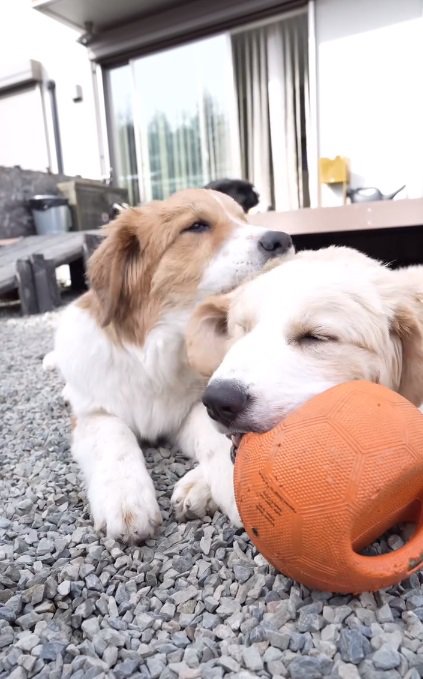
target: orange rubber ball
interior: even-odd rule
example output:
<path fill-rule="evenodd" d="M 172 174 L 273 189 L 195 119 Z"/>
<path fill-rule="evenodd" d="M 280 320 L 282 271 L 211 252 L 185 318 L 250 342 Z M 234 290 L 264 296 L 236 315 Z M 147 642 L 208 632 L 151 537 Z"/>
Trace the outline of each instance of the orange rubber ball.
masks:
<path fill-rule="evenodd" d="M 401 396 L 380 385 L 356 381 L 337 386 L 313 398 L 265 434 L 245 434 L 238 449 L 234 471 L 235 495 L 239 511 L 249 537 L 266 559 L 281 572 L 311 588 L 342 593 L 357 593 L 385 588 L 397 583 L 423 566 L 423 416 L 417 408 Z M 366 556 L 360 553 L 387 530 L 403 520 L 415 523 L 416 529 L 410 540 L 398 550 L 377 556 Z"/>

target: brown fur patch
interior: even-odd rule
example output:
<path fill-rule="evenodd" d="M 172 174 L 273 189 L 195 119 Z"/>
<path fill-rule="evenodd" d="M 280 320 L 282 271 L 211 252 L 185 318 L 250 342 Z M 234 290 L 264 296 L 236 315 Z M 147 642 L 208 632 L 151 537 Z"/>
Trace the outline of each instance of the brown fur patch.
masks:
<path fill-rule="evenodd" d="M 74 431 L 77 425 L 77 420 L 76 416 L 72 415 L 70 418 L 71 430 Z"/>
<path fill-rule="evenodd" d="M 205 302 L 198 306 L 191 319 L 186 334 L 186 344 L 188 360 L 192 368 L 202 376 L 210 377 L 221 362 L 229 346 L 229 341 L 227 329 L 227 317 L 232 297 L 232 293 L 207 298 Z"/>
<path fill-rule="evenodd" d="M 401 380 L 399 388 L 400 393 L 417 406 L 420 406 L 423 400 L 423 371 L 421 367 L 423 364 L 423 328 L 418 314 L 415 309 L 411 305 L 408 307 L 404 306 L 396 310 L 395 317 L 393 323 L 392 330 L 397 334 L 401 341 L 403 351 Z"/>
<path fill-rule="evenodd" d="M 198 284 L 208 263 L 235 227 L 235 221 L 246 221 L 244 214 L 236 202 L 220 193 L 218 202 L 209 190 L 195 189 L 178 192 L 165 201 L 155 201 L 140 208 L 128 209 L 106 228 L 107 236 L 89 260 L 88 275 L 92 289 L 80 299 L 79 305 L 92 313 L 101 326 L 106 327 L 113 340 L 119 341 L 123 339 L 139 344 L 143 343 L 147 334 L 166 310 L 191 305 L 195 299 Z M 211 226 L 210 232 L 194 233 L 185 230 L 196 222 L 205 222 Z"/>

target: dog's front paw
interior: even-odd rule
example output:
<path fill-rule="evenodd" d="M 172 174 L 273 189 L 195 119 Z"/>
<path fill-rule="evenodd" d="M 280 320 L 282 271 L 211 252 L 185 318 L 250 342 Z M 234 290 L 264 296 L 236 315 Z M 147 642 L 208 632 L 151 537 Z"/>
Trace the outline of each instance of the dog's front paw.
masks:
<path fill-rule="evenodd" d="M 217 504 L 219 508 L 229 519 L 232 524 L 238 528 L 242 527 L 242 523 L 236 503 L 233 493 L 222 493 L 221 489 L 214 489 L 213 495 L 214 499 Z"/>
<path fill-rule="evenodd" d="M 242 527 L 242 523 L 236 503 L 234 491 L 233 478 L 233 466 L 230 462 L 226 469 L 221 469 L 219 474 L 219 468 L 215 467 L 207 469 L 208 476 L 212 495 L 214 501 L 222 512 L 226 515 L 234 526 L 238 527 Z"/>
<path fill-rule="evenodd" d="M 140 474 L 134 473 L 131 478 L 115 479 L 104 482 L 92 482 L 89 492 L 90 504 L 96 530 L 105 532 L 107 536 L 125 542 L 138 544 L 153 536 L 162 522 L 160 511 L 155 495 L 154 486 L 147 472 Z"/>
<path fill-rule="evenodd" d="M 211 496 L 210 488 L 203 475 L 201 466 L 197 466 L 180 479 L 175 486 L 171 500 L 175 515 L 178 520 L 185 520 L 208 515 L 213 515 L 217 508 Z"/>

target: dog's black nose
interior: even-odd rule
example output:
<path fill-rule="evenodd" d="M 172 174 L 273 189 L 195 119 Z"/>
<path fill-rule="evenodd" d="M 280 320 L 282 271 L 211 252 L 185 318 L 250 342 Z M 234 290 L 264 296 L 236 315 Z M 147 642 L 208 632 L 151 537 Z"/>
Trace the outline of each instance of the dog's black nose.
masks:
<path fill-rule="evenodd" d="M 202 401 L 205 406 L 210 417 L 215 420 L 227 426 L 229 426 L 244 409 L 248 401 L 248 396 L 245 386 L 234 380 L 217 380 L 210 383 L 204 393 Z"/>
<path fill-rule="evenodd" d="M 262 249 L 272 257 L 281 255 L 287 252 L 292 246 L 292 240 L 290 235 L 284 232 L 272 231 L 268 231 L 259 239 L 259 246 Z"/>

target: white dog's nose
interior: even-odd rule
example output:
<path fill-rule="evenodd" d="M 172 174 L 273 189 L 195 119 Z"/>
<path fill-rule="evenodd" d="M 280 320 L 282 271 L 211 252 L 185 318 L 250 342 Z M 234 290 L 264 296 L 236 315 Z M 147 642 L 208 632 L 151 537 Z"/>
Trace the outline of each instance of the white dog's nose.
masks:
<path fill-rule="evenodd" d="M 244 411 L 249 399 L 245 386 L 234 380 L 215 380 L 209 384 L 205 391 L 202 399 L 205 406 L 210 417 L 223 425 L 228 426 Z"/>

